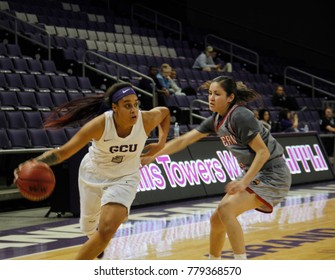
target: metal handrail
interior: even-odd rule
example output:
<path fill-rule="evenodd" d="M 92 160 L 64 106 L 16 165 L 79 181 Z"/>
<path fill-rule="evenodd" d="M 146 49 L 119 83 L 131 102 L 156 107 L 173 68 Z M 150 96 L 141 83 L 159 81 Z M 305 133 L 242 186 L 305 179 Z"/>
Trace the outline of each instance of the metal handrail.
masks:
<path fill-rule="evenodd" d="M 323 83 L 323 85 L 325 85 L 333 87 L 335 93 L 335 83 L 331 82 L 330 81 L 317 76 L 299 69 L 291 66 L 287 66 L 284 70 L 284 85 L 286 85 L 288 80 L 304 86 L 310 88 L 312 91 L 312 96 L 314 99 L 315 95 L 315 91 L 325 94 L 331 97 L 335 97 L 335 94 L 321 88 L 316 85 L 316 81 Z M 294 74 L 298 74 L 296 73 L 302 74 L 306 79 L 306 77 L 312 79 L 310 80 L 310 84 L 304 81 L 299 80 L 296 76 L 290 76 L 289 73 Z"/>
<path fill-rule="evenodd" d="M 87 68 L 95 72 L 117 81 L 123 81 L 120 76 L 120 68 L 121 68 L 125 69 L 142 77 L 143 78 L 150 80 L 153 86 L 153 89 L 151 93 L 140 88 L 134 85 L 134 88 L 138 91 L 146 95 L 150 96 L 153 100 L 153 107 L 157 107 L 158 105 L 158 96 L 157 94 L 154 80 L 150 77 L 139 72 L 131 68 L 100 54 L 96 52 L 90 50 L 86 50 L 83 57 L 82 66 L 82 76 L 85 77 L 86 73 L 86 68 Z M 87 56 L 89 53 L 95 56 L 108 63 L 113 64 L 116 66 L 117 75 L 116 77 L 98 69 L 92 65 L 87 61 L 86 60 Z"/>
<path fill-rule="evenodd" d="M 136 16 L 141 19 L 149 22 L 154 24 L 155 26 L 155 30 L 157 30 L 159 26 L 165 29 L 173 32 L 177 34 L 179 38 L 179 40 L 182 40 L 182 22 L 166 15 L 144 6 L 136 3 L 131 6 L 131 19 L 134 20 L 134 16 Z M 160 23 L 160 19 L 161 21 L 163 19 L 167 19 L 177 24 L 178 28 L 173 28 L 169 25 L 165 23 Z M 143 15 L 143 13 L 137 12 L 136 13 L 136 9 L 141 9 L 145 11 L 145 12 L 149 12 L 152 13 L 153 19 L 150 20 L 149 18 Z"/>
<path fill-rule="evenodd" d="M 228 54 L 230 57 L 230 62 L 233 62 L 234 58 L 238 58 L 241 61 L 243 61 L 253 65 L 256 67 L 256 73 L 259 74 L 259 65 L 260 61 L 258 53 L 254 51 L 237 44 L 230 41 L 217 36 L 213 34 L 207 34 L 205 37 L 205 45 L 211 45 L 215 47 L 215 48 L 223 53 Z M 244 57 L 235 52 L 238 50 L 242 50 L 246 52 L 251 55 L 254 59 L 255 60 L 251 60 Z M 224 43 L 228 45 L 229 51 L 226 50 L 219 47 L 219 43 Z"/>
<path fill-rule="evenodd" d="M 7 31 L 14 33 L 15 44 L 19 43 L 18 42 L 18 36 L 36 44 L 47 49 L 48 55 L 48 60 L 51 60 L 51 40 L 50 33 L 46 30 L 35 24 L 30 23 L 20 19 L 13 15 L 5 11 L 0 11 L 0 14 L 7 16 L 14 20 L 14 29 L 9 28 L 0 25 L 0 29 L 1 28 Z M 46 45 L 23 34 L 18 31 L 18 22 L 21 22 L 35 28 L 43 33 L 47 34 L 47 36 L 48 44 Z"/>
<path fill-rule="evenodd" d="M 209 103 L 203 100 L 199 99 L 195 99 L 190 102 L 190 116 L 189 114 L 190 120 L 190 124 L 193 124 L 193 117 L 203 120 L 207 118 L 205 117 L 204 117 L 200 115 L 193 112 L 194 104 L 197 103 L 203 104 L 208 106 L 209 104 Z"/>

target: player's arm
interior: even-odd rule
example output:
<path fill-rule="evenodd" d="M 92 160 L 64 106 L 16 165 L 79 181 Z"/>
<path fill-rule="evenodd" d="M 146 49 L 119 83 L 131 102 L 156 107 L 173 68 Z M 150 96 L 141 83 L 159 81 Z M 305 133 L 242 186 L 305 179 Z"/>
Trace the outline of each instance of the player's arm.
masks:
<path fill-rule="evenodd" d="M 162 149 L 154 155 L 150 157 L 144 156 L 146 157 L 142 157 L 141 161 L 142 165 L 144 165 L 148 164 L 154 160 L 157 157 L 161 155 L 168 155 L 173 154 L 186 148 L 187 146 L 192 144 L 209 135 L 207 134 L 209 133 L 202 133 L 195 129 L 192 130 L 182 135 L 167 142 L 163 149 Z"/>
<path fill-rule="evenodd" d="M 62 162 L 70 157 L 76 153 L 86 145 L 93 139 L 99 139 L 104 131 L 105 121 L 104 114 L 95 118 L 86 124 L 66 143 L 61 147 L 50 150 L 35 158 L 35 160 L 46 163 L 51 166 L 52 165 L 58 164 Z"/>
<path fill-rule="evenodd" d="M 158 143 L 152 143 L 146 146 L 143 150 L 147 150 L 147 155 L 152 155 L 159 151 L 160 149 L 164 147 L 169 132 L 170 126 L 170 110 L 166 107 L 156 107 L 151 110 L 142 112 L 144 127 L 147 135 L 149 135 L 154 128 L 158 127 Z"/>
<path fill-rule="evenodd" d="M 232 194 L 240 191 L 245 190 L 255 177 L 269 158 L 270 154 L 268 147 L 266 146 L 259 133 L 258 133 L 248 144 L 251 149 L 256 153 L 255 157 L 250 167 L 246 173 L 241 180 L 237 180 L 229 182 L 226 187 L 227 193 Z"/>

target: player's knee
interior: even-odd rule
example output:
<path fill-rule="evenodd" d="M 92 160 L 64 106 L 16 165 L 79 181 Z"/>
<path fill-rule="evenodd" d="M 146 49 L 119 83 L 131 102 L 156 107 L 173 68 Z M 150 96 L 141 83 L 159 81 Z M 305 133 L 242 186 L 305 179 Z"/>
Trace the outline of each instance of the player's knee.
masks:
<path fill-rule="evenodd" d="M 224 225 L 225 223 L 225 221 L 233 214 L 233 210 L 229 202 L 223 202 L 225 203 L 220 203 L 217 209 L 218 215 L 220 220 Z"/>
<path fill-rule="evenodd" d="M 90 236 L 94 234 L 96 232 L 98 223 L 98 217 L 96 217 L 84 216 L 80 218 L 80 228 L 83 233 L 88 236 Z"/>
<path fill-rule="evenodd" d="M 217 208 L 214 213 L 212 215 L 210 219 L 211 230 L 214 231 L 220 231 L 224 230 L 224 225 L 221 220 L 218 210 Z"/>

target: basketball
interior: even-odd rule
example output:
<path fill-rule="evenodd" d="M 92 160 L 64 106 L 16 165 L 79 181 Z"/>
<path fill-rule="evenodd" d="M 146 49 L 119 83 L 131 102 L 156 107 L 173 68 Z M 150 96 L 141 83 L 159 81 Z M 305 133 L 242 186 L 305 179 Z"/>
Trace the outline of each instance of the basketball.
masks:
<path fill-rule="evenodd" d="M 32 161 L 24 163 L 18 172 L 16 184 L 22 196 L 31 201 L 39 201 L 44 200 L 49 197 L 52 193 L 54 189 L 55 185 L 55 177 L 53 172 L 51 168 L 46 164 L 41 162 Z"/>

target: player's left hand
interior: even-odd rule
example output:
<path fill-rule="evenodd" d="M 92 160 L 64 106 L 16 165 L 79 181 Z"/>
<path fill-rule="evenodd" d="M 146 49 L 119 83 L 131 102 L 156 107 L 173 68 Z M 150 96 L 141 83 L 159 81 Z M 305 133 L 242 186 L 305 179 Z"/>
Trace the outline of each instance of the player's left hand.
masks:
<path fill-rule="evenodd" d="M 158 143 L 151 143 L 147 145 L 146 145 L 143 150 L 142 155 L 143 156 L 152 156 L 156 154 L 156 153 L 162 149 L 162 145 L 161 145 Z"/>
<path fill-rule="evenodd" d="M 247 184 L 246 186 L 242 181 L 236 180 L 237 181 L 232 181 L 227 184 L 226 187 L 226 192 L 231 195 L 235 194 L 244 190 L 247 188 Z"/>

